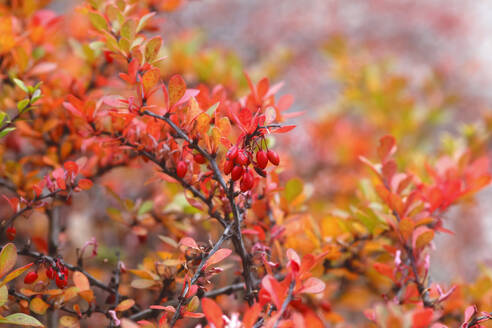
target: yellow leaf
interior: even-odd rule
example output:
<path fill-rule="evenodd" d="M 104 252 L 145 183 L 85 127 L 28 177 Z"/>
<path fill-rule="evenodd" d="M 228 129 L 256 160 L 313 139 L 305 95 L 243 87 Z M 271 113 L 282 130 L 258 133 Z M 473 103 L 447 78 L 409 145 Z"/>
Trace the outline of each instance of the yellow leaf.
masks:
<path fill-rule="evenodd" d="M 2 277 L 14 267 L 16 262 L 17 256 L 17 250 L 14 244 L 12 243 L 7 243 L 2 249 L 0 253 L 0 278 Z"/>
<path fill-rule="evenodd" d="M 4 305 L 7 302 L 8 298 L 8 290 L 7 286 L 4 286 L 0 287 L 0 307 Z"/>
<path fill-rule="evenodd" d="M 32 299 L 29 305 L 30 310 L 35 313 L 40 315 L 44 315 L 49 307 L 50 307 L 50 305 L 44 301 L 43 301 L 41 297 L 36 297 Z"/>
<path fill-rule="evenodd" d="M 79 292 L 79 296 L 83 298 L 83 299 L 89 303 L 94 299 L 94 294 L 92 290 L 84 290 L 86 291 Z"/>
<path fill-rule="evenodd" d="M 118 311 L 123 312 L 131 308 L 135 303 L 136 302 L 132 299 L 127 299 L 118 304 L 118 305 L 115 309 L 115 311 Z"/>
<path fill-rule="evenodd" d="M 63 327 L 70 327 L 70 328 L 79 326 L 79 321 L 76 317 L 66 316 L 62 316 L 59 321 L 60 325 Z"/>

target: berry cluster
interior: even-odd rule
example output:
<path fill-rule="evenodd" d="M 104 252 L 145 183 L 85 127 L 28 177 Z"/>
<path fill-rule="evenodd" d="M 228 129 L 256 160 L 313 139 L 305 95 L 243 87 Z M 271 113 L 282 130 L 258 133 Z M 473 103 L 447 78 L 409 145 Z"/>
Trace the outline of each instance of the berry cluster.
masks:
<path fill-rule="evenodd" d="M 253 172 L 248 167 L 251 163 L 255 170 L 260 176 L 265 177 L 266 173 L 265 169 L 270 161 L 273 165 L 278 165 L 280 161 L 278 154 L 271 150 L 266 151 L 261 149 L 257 149 L 255 159 L 257 160 L 253 160 L 253 150 L 243 149 L 233 145 L 227 152 L 223 168 L 225 175 L 231 175 L 232 182 L 241 179 L 240 188 L 242 192 L 252 189 L 254 182 Z"/>
<path fill-rule="evenodd" d="M 67 286 L 68 272 L 69 274 L 68 268 L 65 266 L 59 261 L 56 262 L 56 267 L 54 267 L 48 264 L 47 263 L 48 267 L 46 273 L 47 277 L 51 280 L 55 280 L 55 282 L 58 288 L 62 289 Z"/>

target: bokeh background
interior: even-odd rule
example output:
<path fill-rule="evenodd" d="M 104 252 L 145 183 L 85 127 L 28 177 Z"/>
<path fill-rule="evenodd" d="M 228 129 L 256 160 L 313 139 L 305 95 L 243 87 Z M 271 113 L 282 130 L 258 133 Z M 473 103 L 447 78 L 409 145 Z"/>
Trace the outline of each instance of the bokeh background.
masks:
<path fill-rule="evenodd" d="M 412 156 L 405 154 L 407 167 L 421 162 L 424 155 L 446 153 L 463 146 L 463 138 L 485 138 L 489 134 L 492 75 L 490 60 L 492 54 L 491 29 L 492 2 L 449 0 L 358 0 L 346 1 L 324 0 L 192 0 L 188 1 L 162 1 L 180 9 L 160 16 L 158 27 L 164 37 L 168 60 L 174 62 L 168 74 L 181 73 L 191 82 L 198 83 L 203 80 L 230 85 L 238 76 L 243 83 L 231 87 L 240 95 L 246 86 L 241 70 L 247 70 L 256 81 L 265 75 L 275 82 L 285 82 L 282 92 L 295 95 L 294 111 L 304 111 L 303 115 L 294 119 L 298 126 L 290 136 L 279 140 L 296 168 L 285 176 L 301 176 L 312 189 L 312 203 L 318 210 L 316 215 L 328 216 L 336 206 L 349 201 L 350 195 L 360 182 L 363 169 L 355 164 L 358 154 L 370 155 L 381 135 L 391 133 L 396 135 L 404 151 L 412 151 Z M 453 208 L 447 215 L 446 227 L 456 232 L 455 236 L 443 235 L 439 237 L 433 264 L 435 280 L 446 281 L 457 276 L 469 281 L 476 277 L 479 263 L 492 264 L 492 256 L 489 251 L 492 246 L 492 191 L 489 187 L 478 195 L 476 207 L 461 206 Z M 70 231 L 77 231 L 69 238 L 85 240 L 94 232 L 81 233 L 87 225 L 74 223 Z M 52 3 L 51 8 L 61 13 L 75 5 L 74 1 L 59 0 Z"/>

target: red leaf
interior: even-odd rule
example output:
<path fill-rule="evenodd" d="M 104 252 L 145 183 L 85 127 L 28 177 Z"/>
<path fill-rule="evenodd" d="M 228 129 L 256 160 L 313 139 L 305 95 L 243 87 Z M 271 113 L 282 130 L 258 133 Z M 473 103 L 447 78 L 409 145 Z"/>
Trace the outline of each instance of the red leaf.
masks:
<path fill-rule="evenodd" d="M 388 158 L 390 156 L 396 152 L 396 141 L 394 137 L 389 135 L 382 137 L 380 140 L 380 144 L 378 149 L 378 153 L 380 160 L 384 163 Z"/>
<path fill-rule="evenodd" d="M 247 311 L 246 309 L 243 319 L 244 328 L 252 328 L 256 322 L 259 315 L 260 315 L 262 308 L 260 304 L 258 303 L 254 303 Z"/>
<path fill-rule="evenodd" d="M 279 309 L 281 308 L 282 302 L 281 298 L 283 294 L 282 290 L 282 286 L 280 284 L 274 277 L 270 275 L 266 275 L 262 280 L 262 288 L 269 294 L 271 299 L 275 306 Z"/>
<path fill-rule="evenodd" d="M 412 328 L 422 328 L 429 327 L 432 321 L 433 313 L 433 309 L 427 308 L 419 310 L 413 314 L 412 321 Z"/>
<path fill-rule="evenodd" d="M 221 309 L 217 304 L 216 302 L 211 299 L 207 298 L 202 298 L 202 308 L 205 316 L 208 321 L 213 324 L 217 328 L 222 328 L 223 326 L 223 319 L 222 317 L 223 313 Z"/>
<path fill-rule="evenodd" d="M 91 180 L 87 179 L 81 179 L 80 181 L 79 179 L 78 186 L 83 190 L 87 190 L 91 188 L 93 184 Z"/>
<path fill-rule="evenodd" d="M 185 237 L 180 240 L 179 244 L 192 248 L 196 249 L 200 249 L 199 248 L 194 239 L 190 237 Z"/>
<path fill-rule="evenodd" d="M 292 130 L 297 126 L 295 125 L 285 125 L 287 126 L 283 126 L 273 131 L 276 133 L 284 133 L 288 132 Z"/>
<path fill-rule="evenodd" d="M 387 264 L 381 263 L 374 263 L 373 268 L 381 274 L 390 278 L 391 279 L 393 279 L 393 271 L 392 267 Z"/>
<path fill-rule="evenodd" d="M 177 312 L 176 311 L 176 309 L 172 306 L 167 306 L 155 305 L 151 305 L 150 307 L 151 309 L 162 310 L 173 313 Z"/>
<path fill-rule="evenodd" d="M 292 95 L 288 94 L 284 95 L 279 99 L 279 100 L 277 104 L 277 109 L 280 111 L 284 111 L 288 109 L 292 105 L 294 101 L 294 97 Z"/>
<path fill-rule="evenodd" d="M 188 312 L 184 312 L 183 315 L 183 317 L 194 318 L 203 318 L 205 315 L 202 313 Z"/>
<path fill-rule="evenodd" d="M 323 292 L 325 288 L 325 283 L 319 279 L 314 277 L 310 277 L 312 278 L 309 278 L 303 282 L 301 290 L 297 291 L 300 293 L 306 293 L 315 294 Z"/>
<path fill-rule="evenodd" d="M 211 265 L 218 263 L 229 256 L 232 252 L 232 250 L 230 249 L 225 248 L 217 250 L 213 255 L 210 256 L 205 265 L 205 268 Z"/>

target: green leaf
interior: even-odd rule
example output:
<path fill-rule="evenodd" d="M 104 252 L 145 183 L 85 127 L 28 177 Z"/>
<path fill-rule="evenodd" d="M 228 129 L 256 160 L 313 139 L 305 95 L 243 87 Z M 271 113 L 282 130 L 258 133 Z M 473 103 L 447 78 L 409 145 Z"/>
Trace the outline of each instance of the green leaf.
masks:
<path fill-rule="evenodd" d="M 42 94 L 40 89 L 36 89 L 33 94 L 31 100 L 31 104 L 35 103 L 35 102 L 41 98 Z"/>
<path fill-rule="evenodd" d="M 213 115 L 215 111 L 218 107 L 220 103 L 221 102 L 217 102 L 208 109 L 207 108 L 207 113 L 211 118 L 212 116 Z"/>
<path fill-rule="evenodd" d="M 4 130 L 0 131 L 0 138 L 4 137 L 5 136 L 9 133 L 15 130 L 17 128 L 13 127 L 8 127 L 10 128 L 5 128 Z"/>
<path fill-rule="evenodd" d="M 30 101 L 28 100 L 30 99 L 24 99 L 22 100 L 17 103 L 17 107 L 20 113 L 21 111 L 21 114 L 23 110 L 28 106 Z"/>
<path fill-rule="evenodd" d="M 303 184 L 301 180 L 297 178 L 292 178 L 294 179 L 291 179 L 287 182 L 283 193 L 285 198 L 289 202 L 293 201 L 294 199 L 302 193 L 303 189 Z"/>
<path fill-rule="evenodd" d="M 14 267 L 16 263 L 17 257 L 17 250 L 14 244 L 13 243 L 9 243 L 5 245 L 0 253 L 0 278 L 2 277 Z"/>
<path fill-rule="evenodd" d="M 9 315 L 8 316 L 4 318 L 0 318 L 0 323 L 11 324 L 15 325 L 28 326 L 40 327 L 44 327 L 44 325 L 32 316 L 22 313 L 17 313 Z"/>
<path fill-rule="evenodd" d="M 151 18 L 156 14 L 154 11 L 143 16 L 140 20 L 138 24 L 136 29 L 136 33 L 140 32 L 144 27 L 147 21 Z"/>
<path fill-rule="evenodd" d="M 4 122 L 5 117 L 7 117 L 7 114 L 4 112 L 0 112 L 0 125 L 1 127 L 3 120 Z"/>
<path fill-rule="evenodd" d="M 8 290 L 7 286 L 4 286 L 0 287 L 0 306 L 2 306 L 7 302 L 8 298 Z"/>
<path fill-rule="evenodd" d="M 13 78 L 14 83 L 25 92 L 27 93 L 29 92 L 27 87 L 24 83 L 24 82 L 16 78 Z"/>
<path fill-rule="evenodd" d="M 147 200 L 149 201 L 145 201 L 140 207 L 138 211 L 138 215 L 142 215 L 152 210 L 153 206 L 153 201 Z"/>
<path fill-rule="evenodd" d="M 89 17 L 90 21 L 95 28 L 100 31 L 106 31 L 108 26 L 106 19 L 99 13 L 97 12 L 91 12 L 93 11 L 89 12 Z"/>

